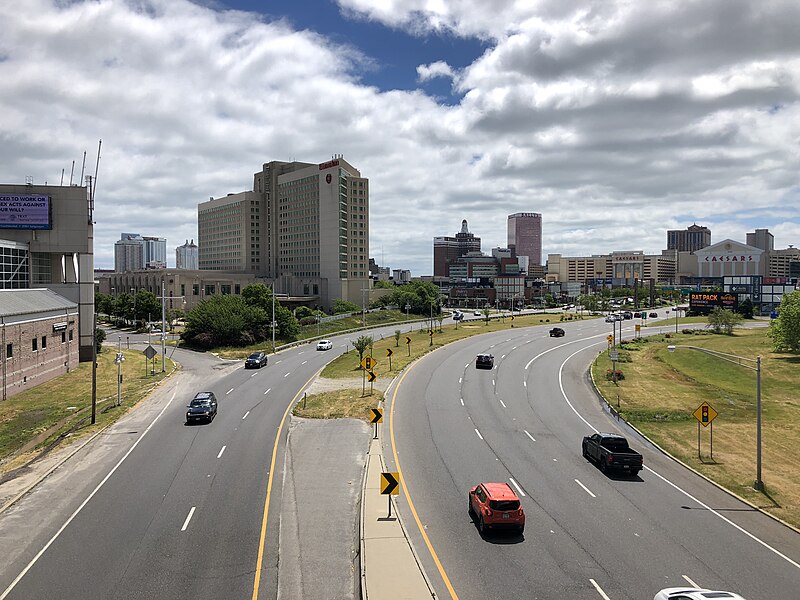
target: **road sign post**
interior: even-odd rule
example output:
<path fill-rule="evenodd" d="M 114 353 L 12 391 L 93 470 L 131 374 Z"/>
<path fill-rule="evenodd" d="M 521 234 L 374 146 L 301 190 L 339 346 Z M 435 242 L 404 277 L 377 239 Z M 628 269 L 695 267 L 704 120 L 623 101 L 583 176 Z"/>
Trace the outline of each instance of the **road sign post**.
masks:
<path fill-rule="evenodd" d="M 375 428 L 374 439 L 378 439 L 378 423 L 381 423 L 383 419 L 383 413 L 382 409 L 378 408 L 371 408 L 372 416 L 371 423 L 375 423 Z"/>
<path fill-rule="evenodd" d="M 399 495 L 399 472 L 381 472 L 380 488 L 381 494 L 388 496 L 388 514 L 387 518 L 391 518 L 391 495 Z"/>
<path fill-rule="evenodd" d="M 713 421 L 719 413 L 707 402 L 703 402 L 692 414 L 697 419 L 698 423 L 697 429 L 698 431 L 698 459 L 701 460 L 700 437 L 700 426 L 706 427 L 710 425 L 710 458 L 713 458 Z"/>
<path fill-rule="evenodd" d="M 390 347 L 386 349 L 388 360 L 389 358 L 389 371 L 393 370 L 392 369 L 392 359 L 393 351 Z"/>
<path fill-rule="evenodd" d="M 406 336 L 405 338 L 408 351 L 408 355 L 410 358 L 410 348 L 411 342 L 412 340 L 410 336 Z"/>

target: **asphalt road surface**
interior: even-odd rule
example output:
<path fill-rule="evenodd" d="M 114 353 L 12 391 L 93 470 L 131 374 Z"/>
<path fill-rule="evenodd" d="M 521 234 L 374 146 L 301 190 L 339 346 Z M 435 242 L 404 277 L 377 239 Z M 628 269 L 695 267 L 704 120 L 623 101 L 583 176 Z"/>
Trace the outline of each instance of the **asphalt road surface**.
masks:
<path fill-rule="evenodd" d="M 407 494 L 399 496 L 398 507 L 440 598 L 483 599 L 487 598 L 641 600 L 651 598 L 660 588 L 690 585 L 737 591 L 749 600 L 797 599 L 800 583 L 800 535 L 722 491 L 660 453 L 605 412 L 586 380 L 587 366 L 605 345 L 612 325 L 598 320 L 559 324 L 567 331 L 564 338 L 549 338 L 546 327 L 503 331 L 463 340 L 427 355 L 386 393 L 393 403 L 387 410 L 394 442 L 384 440 L 384 455 L 396 469 L 398 461 Z M 506 481 L 519 493 L 527 520 L 524 535 L 480 535 L 467 512 L 467 491 L 481 481 Z M 645 468 L 637 477 L 606 476 L 581 456 L 581 437 L 597 431 L 621 431 L 644 456 Z M 488 351 L 496 357 L 494 370 L 475 370 L 475 354 Z M 623 322 L 626 334 L 634 329 L 631 321 Z"/>

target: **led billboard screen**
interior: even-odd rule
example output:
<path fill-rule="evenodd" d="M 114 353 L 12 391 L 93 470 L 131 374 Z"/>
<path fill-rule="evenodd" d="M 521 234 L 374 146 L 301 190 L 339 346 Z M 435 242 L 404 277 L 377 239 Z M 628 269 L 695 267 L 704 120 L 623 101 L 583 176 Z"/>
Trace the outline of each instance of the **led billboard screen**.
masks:
<path fill-rule="evenodd" d="M 0 195 L 0 229 L 51 229 L 51 200 L 50 196 L 34 195 Z"/>
<path fill-rule="evenodd" d="M 724 309 L 737 310 L 738 306 L 738 294 L 734 293 L 716 292 L 692 292 L 690 295 L 690 312 L 697 314 L 705 314 L 711 311 L 714 307 L 718 306 Z"/>

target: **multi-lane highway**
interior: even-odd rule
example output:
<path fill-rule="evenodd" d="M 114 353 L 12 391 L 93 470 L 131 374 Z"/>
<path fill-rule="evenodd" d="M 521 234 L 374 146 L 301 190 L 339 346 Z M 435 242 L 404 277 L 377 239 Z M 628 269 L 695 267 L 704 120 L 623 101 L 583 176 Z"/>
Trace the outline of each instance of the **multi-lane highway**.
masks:
<path fill-rule="evenodd" d="M 735 590 L 750 600 L 797 597 L 800 581 L 800 536 L 673 462 L 606 414 L 586 381 L 588 364 L 605 345 L 611 325 L 596 320 L 560 325 L 567 331 L 564 338 L 549 338 L 546 328 L 517 329 L 465 339 L 424 357 L 388 390 L 391 437 L 384 441 L 384 455 L 401 470 L 406 495 L 399 499 L 400 510 L 427 572 L 440 596 L 465 599 L 504 598 L 639 600 L 651 598 L 660 588 L 696 583 L 704 587 Z M 480 535 L 467 510 L 467 491 L 480 481 L 506 481 L 517 491 L 527 516 L 525 535 Z M 623 432 L 644 455 L 646 468 L 635 478 L 606 476 L 580 456 L 581 437 L 599 430 Z M 487 351 L 495 356 L 494 370 L 475 370 L 475 355 Z"/>

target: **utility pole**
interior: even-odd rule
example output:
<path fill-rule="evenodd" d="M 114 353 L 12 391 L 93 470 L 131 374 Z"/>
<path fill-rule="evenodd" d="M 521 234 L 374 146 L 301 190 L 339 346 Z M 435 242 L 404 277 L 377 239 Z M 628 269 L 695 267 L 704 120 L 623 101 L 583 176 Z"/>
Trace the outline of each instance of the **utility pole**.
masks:
<path fill-rule="evenodd" d="M 275 283 L 273 279 L 272 286 L 272 318 L 271 323 L 272 337 L 272 353 L 275 354 L 275 330 L 276 326 L 275 317 Z"/>
<path fill-rule="evenodd" d="M 96 316 L 96 312 L 93 317 L 92 354 L 92 386 L 91 409 L 91 424 L 96 424 L 96 382 L 97 356 Z"/>
<path fill-rule="evenodd" d="M 165 283 L 162 277 L 161 288 L 162 319 L 161 332 L 161 340 L 162 362 L 162 373 L 165 372 L 165 338 L 166 334 L 165 315 Z"/>

